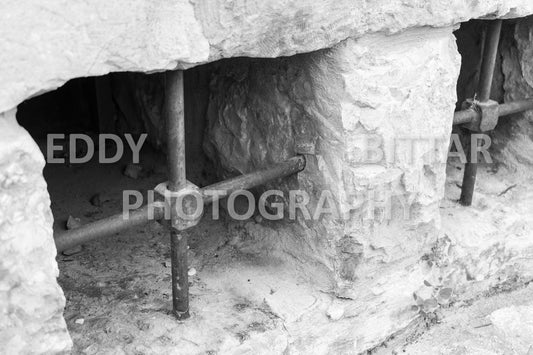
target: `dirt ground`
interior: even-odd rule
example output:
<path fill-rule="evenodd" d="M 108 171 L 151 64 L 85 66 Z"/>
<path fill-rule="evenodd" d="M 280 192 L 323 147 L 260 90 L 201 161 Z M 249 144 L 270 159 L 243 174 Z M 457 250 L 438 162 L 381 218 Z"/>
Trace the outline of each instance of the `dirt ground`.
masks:
<path fill-rule="evenodd" d="M 520 355 L 533 354 L 532 334 L 522 334 L 521 330 L 513 329 L 516 325 L 525 332 L 530 332 L 533 325 L 533 315 L 530 311 L 533 304 L 533 285 L 527 282 L 512 285 L 506 290 L 500 290 L 495 293 L 486 293 L 474 299 L 459 301 L 452 307 L 442 310 L 441 319 L 438 323 L 427 326 L 425 323 L 417 323 L 396 338 L 392 339 L 381 347 L 375 349 L 374 355 L 401 354 L 424 355 L 428 354 L 451 355 L 508 355 L 515 354 Z M 501 324 L 494 324 L 491 319 L 495 312 L 511 313 L 515 309 L 524 309 L 528 311 L 524 318 L 514 321 L 510 318 Z"/>
<path fill-rule="evenodd" d="M 239 224 L 223 218 L 217 221 L 204 217 L 202 223 L 189 232 L 190 265 L 194 274 L 190 279 L 191 319 L 179 323 L 171 314 L 169 238 L 166 230 L 156 222 L 100 241 L 86 244 L 80 252 L 70 256 L 58 255 L 60 274 L 59 281 L 67 299 L 65 318 L 74 343 L 73 354 L 261 354 L 326 353 L 330 344 L 320 347 L 316 340 L 323 330 L 310 331 L 314 324 L 328 324 L 325 312 L 334 297 L 321 290 L 322 285 L 311 275 L 267 253 L 244 253 L 238 246 L 245 233 Z M 514 346 L 487 318 L 494 310 L 513 305 L 519 306 L 531 304 L 533 289 L 528 280 L 518 278 L 502 281 L 502 286 L 494 286 L 480 296 L 465 295 L 455 300 L 450 307 L 440 310 L 438 319 L 427 322 L 421 317 L 404 332 L 393 337 L 371 352 L 379 354 L 519 354 Z M 515 243 L 519 251 L 526 247 L 515 240 L 529 239 L 533 218 L 530 208 L 533 195 L 531 178 L 523 177 L 515 181 L 505 175 L 485 169 L 480 172 L 476 202 L 470 210 L 455 203 L 459 193 L 460 171 L 451 166 L 442 208 L 443 228 L 465 251 L 480 249 L 478 243 L 504 245 L 510 250 Z M 145 192 L 166 179 L 164 157 L 148 150 L 141 158 L 146 175 L 134 180 L 122 174 L 129 157 L 114 165 L 90 163 L 77 166 L 48 165 L 45 172 L 52 200 L 55 228 L 62 230 L 69 215 L 80 218 L 83 224 L 122 211 L 122 189 L 133 189 Z M 478 255 L 479 261 L 470 271 L 474 277 L 487 271 L 484 257 Z M 98 192 L 102 206 L 93 206 L 90 201 Z M 330 335 L 343 324 L 331 322 Z M 504 264 L 495 264 L 489 267 L 497 268 Z"/>
<path fill-rule="evenodd" d="M 233 244 L 241 237 L 242 232 L 238 224 L 229 224 L 224 217 L 217 221 L 204 217 L 203 222 L 189 233 L 189 264 L 196 274 L 190 278 L 191 319 L 179 323 L 171 313 L 171 276 L 168 231 L 156 222 L 101 241 L 85 244 L 81 252 L 69 256 L 58 255 L 60 274 L 59 281 L 67 299 L 65 318 L 74 343 L 73 354 L 158 354 L 273 353 L 283 353 L 288 345 L 288 336 L 281 318 L 293 318 L 313 307 L 317 300 L 310 289 L 309 275 L 301 275 L 293 268 L 284 266 L 282 260 L 241 253 Z M 129 157 L 114 165 L 90 163 L 77 166 L 50 165 L 44 170 L 51 196 L 55 224 L 54 228 L 64 229 L 69 215 L 80 218 L 83 224 L 122 211 L 122 189 L 134 189 L 143 192 L 166 180 L 165 163 L 155 152 L 147 152 L 140 161 L 150 173 L 145 177 L 135 180 L 123 175 L 123 169 Z M 100 193 L 101 207 L 90 204 L 91 197 Z"/>
<path fill-rule="evenodd" d="M 533 227 L 533 173 L 527 169 L 523 171 L 508 171 L 504 167 L 490 166 L 480 166 L 476 185 L 475 198 L 471 207 L 463 207 L 456 202 L 459 198 L 462 179 L 462 167 L 457 164 L 448 164 L 445 198 L 441 205 L 442 226 L 443 234 L 449 238 L 457 256 L 455 262 L 462 265 L 471 280 L 472 288 L 465 288 L 462 296 L 456 296 L 450 307 L 440 309 L 435 319 L 420 319 L 403 332 L 393 337 L 371 353 L 380 355 L 391 354 L 406 354 L 421 355 L 430 354 L 451 355 L 461 354 L 478 355 L 499 354 L 533 355 L 533 281 L 531 264 L 533 245 L 532 231 Z"/>

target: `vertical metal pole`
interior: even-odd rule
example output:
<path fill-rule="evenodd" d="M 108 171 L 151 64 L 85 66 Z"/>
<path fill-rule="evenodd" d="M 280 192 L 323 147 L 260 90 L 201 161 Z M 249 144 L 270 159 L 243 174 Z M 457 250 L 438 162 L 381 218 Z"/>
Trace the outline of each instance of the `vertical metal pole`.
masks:
<path fill-rule="evenodd" d="M 476 94 L 476 99 L 481 102 L 485 102 L 489 100 L 491 91 L 496 59 L 498 51 L 498 46 L 501 32 L 502 20 L 495 20 L 490 23 L 485 42 L 479 80 Z M 465 164 L 460 203 L 465 206 L 471 206 L 473 195 L 477 173 L 478 163 L 470 161 Z M 471 150 L 477 148 L 472 146 L 466 151 L 467 157 L 471 157 Z M 468 137 L 471 138 L 471 133 Z"/>
<path fill-rule="evenodd" d="M 184 108 L 183 70 L 167 71 L 165 78 L 165 102 L 164 113 L 166 122 L 167 140 L 167 155 L 168 165 L 169 183 L 168 187 L 170 191 L 177 191 L 184 187 L 186 183 L 185 156 Z M 173 307 L 173 312 L 178 319 L 185 319 L 189 317 L 188 280 L 188 267 L 187 256 L 188 250 L 187 233 L 178 231 L 176 228 L 170 227 L 171 255 L 172 291 Z"/>

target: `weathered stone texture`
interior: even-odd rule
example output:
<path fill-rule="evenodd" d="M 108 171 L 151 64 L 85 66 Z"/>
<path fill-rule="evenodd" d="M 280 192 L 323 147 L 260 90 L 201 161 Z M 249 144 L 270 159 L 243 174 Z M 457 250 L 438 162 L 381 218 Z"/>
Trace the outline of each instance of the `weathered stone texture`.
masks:
<path fill-rule="evenodd" d="M 503 87 L 504 93 L 504 102 L 533 98 L 533 63 L 531 59 L 533 52 L 533 44 L 531 40 L 533 36 L 533 16 L 516 21 L 517 23 L 502 39 L 502 70 L 504 77 Z M 524 113 L 513 115 L 509 117 L 501 118 L 493 137 L 495 159 L 510 169 L 523 174 L 528 174 L 533 162 L 533 113 L 529 111 Z"/>
<path fill-rule="evenodd" d="M 85 2 L 62 0 L 39 2 L 28 0 L 6 0 L 0 6 L 0 74 L 0 112 L 9 110 L 28 97 L 56 88 L 71 78 L 103 74 L 113 71 L 152 71 L 189 66 L 228 57 L 243 56 L 272 57 L 306 52 L 330 47 L 350 37 L 359 37 L 367 33 L 395 33 L 409 28 L 426 26 L 445 27 L 473 18 L 502 16 L 517 17 L 533 13 L 533 4 L 528 0 L 492 0 L 482 1 L 460 0 L 449 1 L 387 0 L 371 1 L 359 0 L 297 1 L 223 0 L 168 1 L 140 0 L 111 2 L 103 0 Z"/>
<path fill-rule="evenodd" d="M 50 202 L 42 172 L 44 161 L 40 151 L 27 132 L 18 125 L 15 119 L 15 111 L 0 115 L 0 308 L 0 336 L 1 352 L 7 354 L 48 353 L 67 352 L 71 346 L 71 341 L 62 315 L 65 301 L 62 291 L 56 281 L 58 270 L 55 260 L 56 251 L 52 236 L 52 215 L 50 209 Z"/>
<path fill-rule="evenodd" d="M 420 287 L 430 271 L 420 259 L 435 242 L 440 222 L 439 203 L 443 196 L 446 156 L 456 97 L 455 88 L 460 62 L 451 28 L 410 30 L 394 36 L 370 35 L 357 40 L 348 40 L 331 49 L 283 59 L 246 61 L 238 60 L 220 63 L 211 85 L 206 150 L 227 174 L 249 172 L 295 155 L 300 146 L 311 147 L 306 170 L 287 182 L 284 188 L 299 188 L 313 194 L 309 208 L 312 215 L 322 190 L 329 190 L 337 211 L 351 211 L 347 218 L 324 217 L 319 221 L 305 221 L 301 215 L 297 224 L 285 225 L 285 233 L 273 225 L 267 226 L 271 240 L 259 237 L 253 239 L 272 245 L 311 265 L 319 265 L 328 270 L 334 290 L 338 296 L 364 302 L 364 307 L 350 306 L 348 313 L 352 320 L 348 328 L 356 332 L 357 349 L 362 350 L 404 326 L 412 317 L 408 306 L 413 303 L 412 293 Z M 382 158 L 371 162 L 363 157 L 367 138 L 378 139 L 384 154 Z M 389 218 L 386 210 L 372 205 L 370 199 L 379 202 L 379 193 L 394 194 Z M 257 225 L 247 224 L 251 236 L 265 234 Z M 376 207 L 377 214 L 367 214 Z M 410 206 L 402 209 L 401 201 Z"/>
<path fill-rule="evenodd" d="M 490 314 L 489 319 L 496 329 L 496 333 L 503 342 L 509 343 L 514 352 L 518 354 L 526 354 L 532 352 L 533 342 L 533 307 L 530 303 L 529 305 L 517 306 L 512 306 L 499 309 Z"/>
<path fill-rule="evenodd" d="M 455 103 L 455 86 L 459 63 L 451 26 L 474 17 L 518 17 L 533 13 L 533 3 L 529 0 L 448 1 L 362 0 L 295 1 L 199 0 L 157 1 L 153 0 L 72 2 L 67 0 L 35 1 L 6 0 L 0 6 L 0 112 L 7 112 L 25 99 L 55 88 L 72 78 L 121 71 L 149 72 L 175 68 L 185 68 L 223 58 L 240 56 L 269 57 L 315 52 L 273 61 L 243 60 L 219 64 L 210 88 L 208 152 L 228 175 L 247 172 L 294 155 L 301 147 L 310 148 L 308 169 L 297 178 L 289 179 L 283 188 L 297 187 L 314 193 L 310 208 L 316 207 L 319 190 L 330 190 L 337 210 L 345 212 L 354 204 L 353 195 L 384 191 L 393 192 L 410 205 L 408 219 L 397 200 L 388 219 L 381 210 L 377 219 L 367 202 L 343 219 L 327 217 L 318 222 L 301 220 L 285 228 L 246 225 L 250 232 L 273 250 L 281 250 L 321 270 L 329 279 L 330 290 L 343 297 L 357 300 L 344 311 L 346 334 L 329 334 L 327 325 L 314 329 L 315 335 L 349 342 L 351 349 L 364 350 L 406 325 L 412 318 L 412 295 L 431 271 L 419 258 L 433 245 L 439 225 L 438 204 L 444 192 L 444 159 Z M 0 242 L 2 316 L 0 342 L 14 352 L 52 352 L 68 349 L 70 343 L 61 314 L 64 301 L 57 285 L 49 201 L 41 171 L 43 163 L 40 153 L 9 112 L 0 117 L 0 189 Z M 515 86 L 513 65 L 505 72 L 508 98 L 517 99 L 530 94 L 533 74 L 529 63 L 531 28 L 521 23 L 515 35 L 519 47 L 513 54 L 520 60 L 526 83 Z M 385 156 L 371 164 L 362 160 L 362 140 L 370 135 L 384 142 Z M 397 139 L 428 137 L 435 140 L 421 141 L 414 151 Z M 532 150 L 526 150 L 519 158 L 530 159 Z M 309 340 L 309 351 L 317 343 Z M 150 127 L 157 131 L 156 119 Z"/>

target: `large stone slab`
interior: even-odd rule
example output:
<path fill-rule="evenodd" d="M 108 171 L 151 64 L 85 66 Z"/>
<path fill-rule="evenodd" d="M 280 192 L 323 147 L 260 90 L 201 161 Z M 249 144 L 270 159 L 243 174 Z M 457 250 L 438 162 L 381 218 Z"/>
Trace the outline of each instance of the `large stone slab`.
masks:
<path fill-rule="evenodd" d="M 85 2 L 62 0 L 54 0 L 43 3 L 30 0 L 6 0 L 0 6 L 0 113 L 9 110 L 27 98 L 56 88 L 71 78 L 106 74 L 115 71 L 152 71 L 170 69 L 177 66 L 182 68 L 223 58 L 240 56 L 269 57 L 291 55 L 330 47 L 350 37 L 359 37 L 367 33 L 393 33 L 415 27 L 446 27 L 475 17 L 517 17 L 533 13 L 533 4 L 527 0 L 450 1 L 386 0 L 373 1 L 357 0 L 300 1 L 218 0 L 172 1 L 140 0 L 111 2 L 103 0 Z"/>

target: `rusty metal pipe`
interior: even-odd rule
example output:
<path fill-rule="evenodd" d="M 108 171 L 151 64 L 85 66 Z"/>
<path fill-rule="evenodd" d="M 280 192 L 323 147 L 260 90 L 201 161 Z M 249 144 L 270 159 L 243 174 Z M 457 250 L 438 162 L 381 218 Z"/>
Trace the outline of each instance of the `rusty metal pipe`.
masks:
<path fill-rule="evenodd" d="M 528 99 L 530 100 L 524 100 L 516 101 L 508 103 L 501 104 L 499 107 L 499 116 L 501 117 L 526 111 L 531 110 L 533 110 L 533 99 Z"/>
<path fill-rule="evenodd" d="M 498 49 L 502 24 L 502 20 L 494 20 L 489 23 L 488 31 L 486 36 L 480 73 L 480 78 L 478 83 L 476 99 L 479 101 L 484 102 L 490 99 L 492 85 L 494 72 Z"/>
<path fill-rule="evenodd" d="M 185 149 L 184 107 L 183 70 L 168 71 L 165 76 L 165 101 L 163 114 L 165 118 L 167 135 L 167 153 L 169 185 L 168 188 L 172 191 L 177 191 L 185 186 L 186 182 Z"/>
<path fill-rule="evenodd" d="M 502 117 L 530 110 L 533 110 L 533 99 L 529 99 L 525 100 L 521 100 L 507 103 L 499 104 L 499 117 Z M 469 109 L 465 110 L 461 110 L 454 113 L 453 125 L 456 125 L 468 123 L 476 119 L 480 119 L 481 114 L 473 109 Z"/>
<path fill-rule="evenodd" d="M 110 236 L 131 228 L 141 226 L 152 220 L 158 221 L 165 218 L 164 204 L 153 203 L 131 212 L 128 220 L 124 219 L 123 214 L 119 214 L 97 221 L 89 223 L 73 230 L 56 233 L 55 238 L 55 242 L 58 252 L 68 249 L 80 244 L 92 241 L 101 237 Z M 285 177 L 302 171 L 305 167 L 305 160 L 304 156 L 297 156 L 280 163 L 278 163 L 269 168 L 240 176 L 210 185 L 203 188 L 201 190 L 205 204 L 210 204 L 221 197 L 206 194 L 206 191 L 223 190 L 229 195 L 234 191 L 252 188 L 273 180 L 277 178 Z M 151 208 L 153 211 L 153 217 L 149 213 Z"/>
<path fill-rule="evenodd" d="M 468 109 L 464 110 L 454 112 L 453 125 L 455 125 L 464 124 L 469 123 L 475 119 L 480 118 L 481 114 L 475 110 L 473 109 Z"/>
<path fill-rule="evenodd" d="M 123 214 L 119 214 L 90 223 L 69 231 L 61 232 L 54 236 L 57 251 L 60 252 L 80 244 L 89 242 L 96 239 L 113 235 L 128 229 L 141 226 L 147 223 L 151 220 L 149 212 L 153 208 L 153 219 L 160 220 L 164 218 L 164 205 L 152 204 L 143 207 L 134 211 L 130 212 L 128 220 L 124 218 Z"/>
<path fill-rule="evenodd" d="M 170 191 L 178 191 L 183 188 L 186 184 L 185 147 L 184 108 L 184 95 L 183 70 L 167 71 L 165 78 L 165 94 L 164 115 L 166 124 L 167 136 L 167 153 L 169 181 L 168 187 Z M 174 219 L 170 226 L 171 267 L 172 289 L 173 312 L 178 319 L 184 319 L 189 318 L 188 265 L 188 247 L 187 232 L 179 231 L 174 227 Z"/>
<path fill-rule="evenodd" d="M 301 171 L 305 168 L 306 162 L 304 156 L 300 155 L 277 164 L 269 168 L 243 175 L 217 183 L 205 187 L 201 189 L 203 199 L 205 204 L 209 204 L 221 198 L 219 196 L 205 193 L 208 191 L 225 191 L 227 196 L 233 192 L 262 185 L 267 182 L 275 179 L 285 177 Z"/>
<path fill-rule="evenodd" d="M 489 100 L 490 96 L 499 42 L 502 24 L 502 20 L 495 20 L 490 23 L 484 46 L 483 57 L 477 91 L 476 99 L 481 102 L 485 102 Z M 461 194 L 459 202 L 465 206 L 470 206 L 472 203 L 473 194 L 477 172 L 478 162 L 467 162 L 465 166 Z M 474 147 L 470 147 L 467 151 L 467 156 L 471 156 L 470 152 Z"/>

